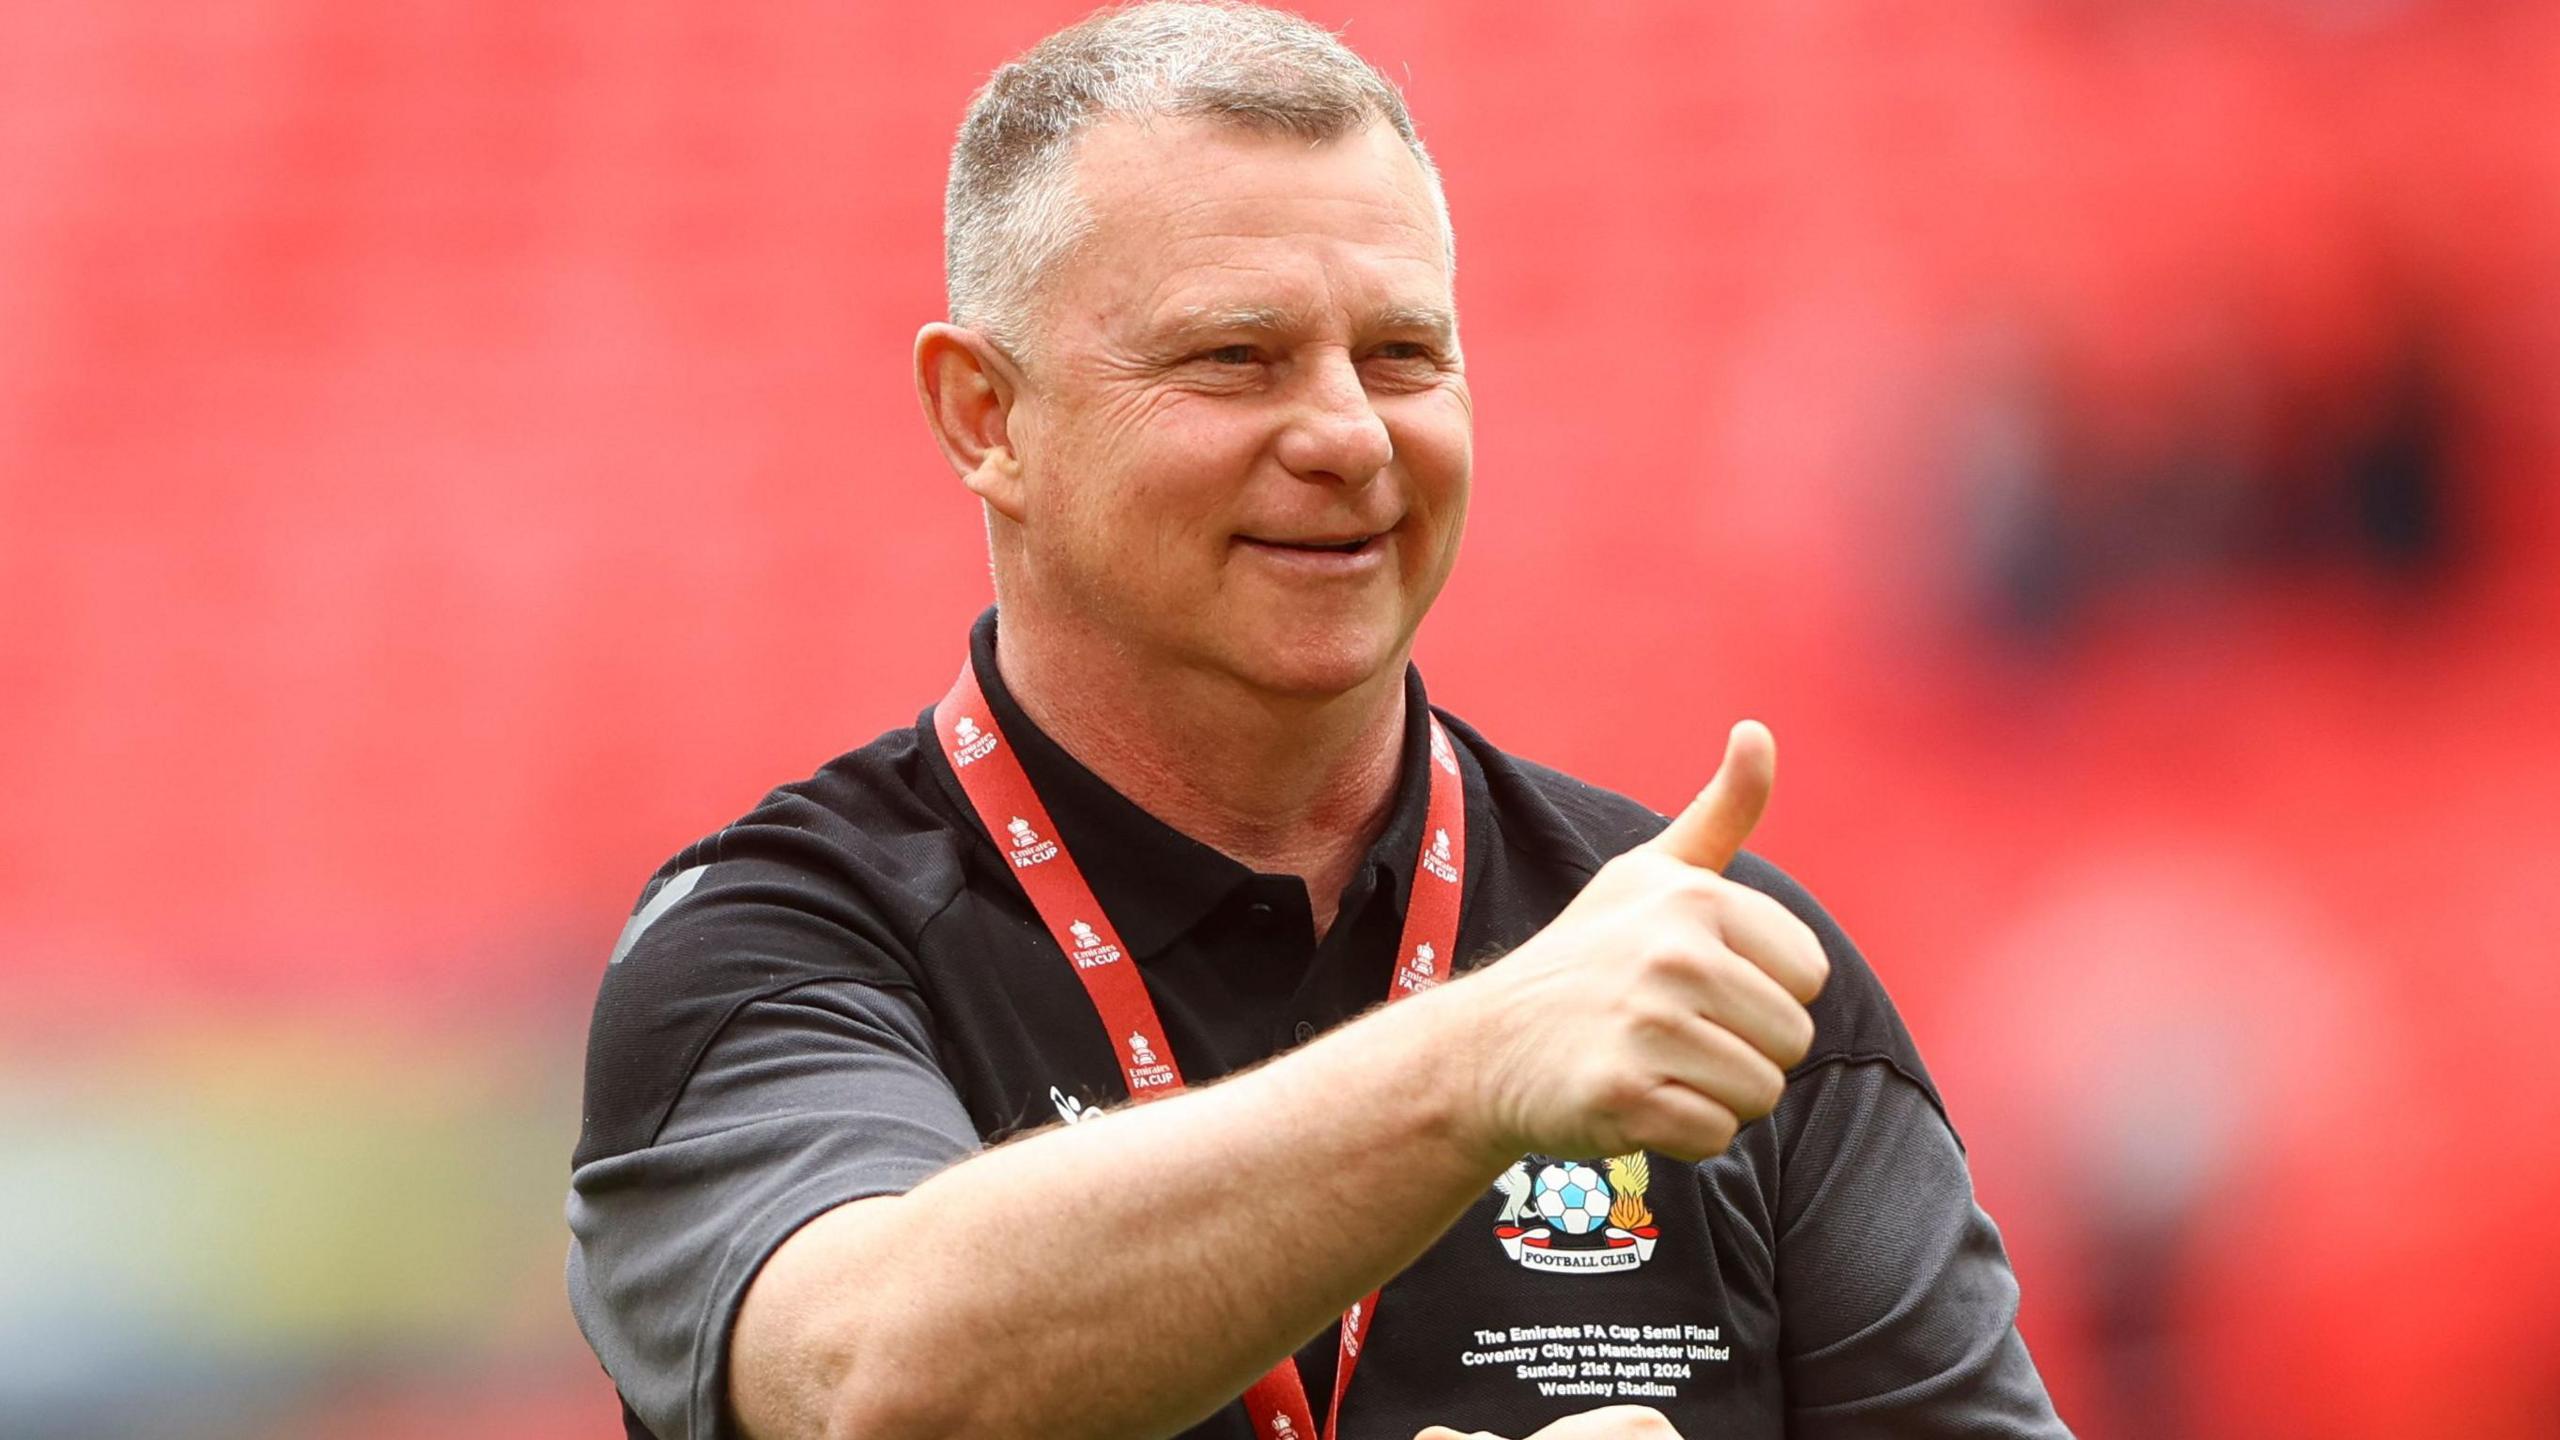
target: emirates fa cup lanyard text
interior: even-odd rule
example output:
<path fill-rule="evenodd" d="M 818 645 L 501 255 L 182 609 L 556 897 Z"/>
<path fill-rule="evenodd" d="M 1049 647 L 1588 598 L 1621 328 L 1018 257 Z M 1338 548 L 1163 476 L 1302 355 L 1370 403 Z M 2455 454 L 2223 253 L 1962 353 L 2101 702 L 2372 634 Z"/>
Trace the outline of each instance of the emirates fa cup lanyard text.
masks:
<path fill-rule="evenodd" d="M 955 685 L 934 711 L 935 730 L 972 806 L 1083 986 L 1115 1045 L 1132 1100 L 1141 1102 L 1178 1092 L 1184 1083 L 1143 980 L 1077 866 L 988 706 L 971 666 L 964 664 Z M 1447 977 L 1455 958 L 1465 862 L 1464 804 L 1455 751 L 1436 717 L 1427 716 L 1430 755 L 1427 815 L 1388 999 L 1392 1001 L 1430 988 Z M 1286 1359 L 1250 1387 L 1243 1396 L 1258 1435 L 1274 1440 L 1325 1440 L 1338 1435 L 1339 1413 L 1379 1298 L 1374 1290 L 1342 1318 L 1337 1369 L 1326 1426 L 1318 1433 L 1294 1359 Z"/>

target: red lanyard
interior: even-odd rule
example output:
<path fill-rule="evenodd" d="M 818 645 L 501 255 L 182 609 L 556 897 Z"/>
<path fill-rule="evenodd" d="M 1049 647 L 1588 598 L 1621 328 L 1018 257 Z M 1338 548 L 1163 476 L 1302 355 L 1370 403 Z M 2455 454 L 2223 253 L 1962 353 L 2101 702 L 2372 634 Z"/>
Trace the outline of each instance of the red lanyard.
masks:
<path fill-rule="evenodd" d="M 1055 825 L 1004 737 L 969 664 L 965 663 L 951 692 L 934 710 L 935 729 L 973 807 L 1084 987 L 1114 1044 L 1133 1101 L 1173 1094 L 1184 1084 L 1143 980 L 1082 874 L 1057 837 Z M 1455 751 L 1437 718 L 1428 716 L 1431 761 L 1425 832 L 1415 867 L 1396 967 L 1388 988 L 1389 1001 L 1429 989 L 1446 977 L 1454 960 L 1463 891 L 1464 804 Z M 1338 1435 L 1339 1412 L 1377 1304 L 1375 1290 L 1343 1316 L 1334 1388 L 1324 1431 L 1318 1433 L 1294 1358 L 1285 1358 L 1243 1396 L 1261 1440 L 1319 1440 Z"/>

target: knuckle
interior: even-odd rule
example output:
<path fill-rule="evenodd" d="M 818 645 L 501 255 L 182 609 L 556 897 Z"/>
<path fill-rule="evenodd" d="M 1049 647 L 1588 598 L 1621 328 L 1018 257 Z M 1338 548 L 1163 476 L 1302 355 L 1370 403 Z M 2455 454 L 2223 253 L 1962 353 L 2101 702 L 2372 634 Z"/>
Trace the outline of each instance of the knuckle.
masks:
<path fill-rule="evenodd" d="M 1817 942 L 1811 951 L 1812 959 L 1810 967 L 1812 995 L 1807 996 L 1809 1000 L 1821 992 L 1831 975 L 1832 967 L 1828 954 Z"/>
<path fill-rule="evenodd" d="M 1714 872 L 1684 865 L 1677 879 L 1677 892 L 1685 902 L 1707 915 L 1720 918 L 1727 912 L 1732 902 L 1733 884 Z"/>
<path fill-rule="evenodd" d="M 1785 1075 L 1777 1065 L 1762 1061 L 1754 1066 L 1750 1080 L 1750 1109 L 1748 1118 L 1758 1118 L 1772 1113 L 1783 1099 L 1786 1087 Z"/>
<path fill-rule="evenodd" d="M 1639 963 L 1640 973 L 1649 980 L 1660 982 L 1680 982 L 1695 976 L 1701 962 L 1692 948 L 1680 943 L 1675 936 L 1665 936 L 1656 939 L 1643 953 Z"/>
<path fill-rule="evenodd" d="M 1732 1142 L 1741 1122 L 1725 1105 L 1707 1098 L 1694 1114 L 1685 1116 L 1678 1132 L 1676 1148 L 1685 1155 L 1695 1159 L 1711 1158 L 1724 1152 Z"/>
<path fill-rule="evenodd" d="M 1641 1107 L 1652 1087 L 1651 1083 L 1639 1072 L 1629 1067 L 1615 1067 L 1601 1080 L 1596 1091 L 1596 1099 L 1603 1115 L 1625 1115 Z"/>
<path fill-rule="evenodd" d="M 1832 967 L 1828 952 L 1814 932 L 1799 922 L 1799 953 L 1805 957 L 1805 970 L 1813 988 L 1817 993 L 1828 980 Z"/>
<path fill-rule="evenodd" d="M 1783 1068 L 1791 1068 L 1800 1063 L 1809 1055 L 1816 1036 L 1816 1026 L 1808 1010 L 1797 1007 L 1788 1011 L 1784 1024 L 1784 1033 L 1780 1038 L 1780 1051 L 1771 1057 Z"/>
<path fill-rule="evenodd" d="M 1798 1004 L 1809 1004 L 1818 997 L 1827 979 L 1827 961 L 1799 952 L 1781 958 L 1770 966 L 1771 973 Z"/>
<path fill-rule="evenodd" d="M 1657 1041 L 1676 1038 L 1684 1028 L 1683 1017 L 1661 1006 L 1648 1004 L 1637 1007 L 1626 1016 L 1625 1023 L 1631 1035 L 1637 1039 Z"/>
<path fill-rule="evenodd" d="M 1700 1126 L 1698 1138 L 1703 1141 L 1702 1155 L 1710 1157 L 1724 1153 L 1730 1146 L 1739 1128 L 1739 1120 L 1726 1110 Z"/>
<path fill-rule="evenodd" d="M 1750 968 L 1748 961 L 1724 944 L 1711 942 L 1692 953 L 1687 975 L 1703 989 L 1703 997 L 1720 1007 L 1730 1005 L 1736 993 L 1739 973 Z"/>

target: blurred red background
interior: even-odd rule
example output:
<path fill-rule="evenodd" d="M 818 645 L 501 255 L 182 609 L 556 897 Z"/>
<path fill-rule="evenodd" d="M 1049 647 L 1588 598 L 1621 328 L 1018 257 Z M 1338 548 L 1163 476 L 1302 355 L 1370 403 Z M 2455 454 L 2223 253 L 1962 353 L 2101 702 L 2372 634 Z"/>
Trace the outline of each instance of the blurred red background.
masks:
<path fill-rule="evenodd" d="M 1759 846 L 1818 890 L 1878 963 L 1938 1071 L 2025 1283 L 2025 1328 L 2067 1416 L 2088 1436 L 2560 1434 L 2560 985 L 2560 498 L 2560 7 L 2488 1 L 1327 4 L 1313 12 L 1402 82 L 1449 182 L 1480 431 L 1472 533 L 1421 653 L 1435 695 L 1510 747 L 1664 805 L 1695 787 L 1729 719 L 1755 713 L 1782 737 L 1786 774 Z M 906 347 L 940 307 L 939 184 L 960 109 L 984 73 L 1083 6 L 346 6 L 251 0 L 188 8 L 40 0 L 0 10 L 0 622 L 0 1138 L 28 1163 L 0 1188 L 0 1430 L 180 1434 L 611 1433 L 610 1399 L 569 1328 L 556 1274 L 583 1007 L 631 896 L 663 856 L 936 695 L 987 592 L 979 522 L 914 415 Z"/>

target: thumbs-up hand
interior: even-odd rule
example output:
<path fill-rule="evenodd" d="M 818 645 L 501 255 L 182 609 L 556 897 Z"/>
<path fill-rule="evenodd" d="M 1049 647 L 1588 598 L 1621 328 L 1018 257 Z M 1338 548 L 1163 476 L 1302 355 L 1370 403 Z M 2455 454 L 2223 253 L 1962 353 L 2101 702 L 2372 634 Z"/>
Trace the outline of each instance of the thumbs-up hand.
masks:
<path fill-rule="evenodd" d="M 1814 1035 L 1807 1006 L 1828 978 L 1829 962 L 1811 929 L 1775 899 L 1722 877 L 1767 805 L 1774 777 L 1775 743 L 1764 726 L 1748 720 L 1733 727 L 1723 763 L 1698 797 L 1656 837 L 1609 862 L 1553 922 L 1508 957 L 1441 991 L 1443 1012 L 1459 1029 L 1468 1104 L 1486 1154 L 1606 1155 L 1643 1148 L 1693 1160 L 1722 1152 L 1743 1123 L 1770 1113 L 1784 1092 L 1784 1071 L 1806 1056 Z"/>

